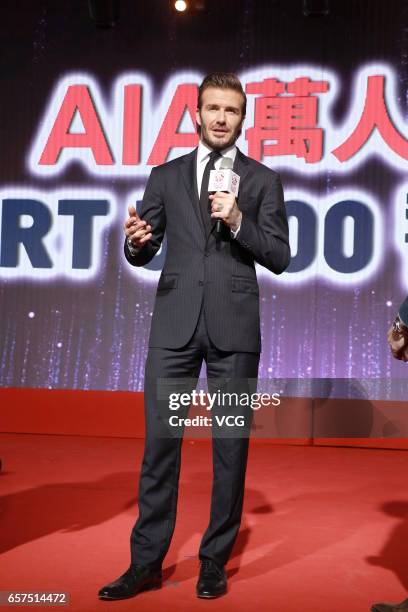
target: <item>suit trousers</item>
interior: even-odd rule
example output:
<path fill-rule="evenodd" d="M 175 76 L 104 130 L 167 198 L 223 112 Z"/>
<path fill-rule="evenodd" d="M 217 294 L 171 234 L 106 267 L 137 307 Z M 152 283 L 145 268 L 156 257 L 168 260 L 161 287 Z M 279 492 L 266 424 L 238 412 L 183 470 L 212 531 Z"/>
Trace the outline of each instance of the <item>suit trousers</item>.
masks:
<path fill-rule="evenodd" d="M 187 345 L 179 349 L 149 348 L 145 371 L 145 416 L 146 430 L 145 447 L 139 484 L 139 516 L 131 532 L 131 563 L 160 568 L 169 547 L 175 526 L 182 441 L 182 432 L 175 436 L 169 430 L 169 395 L 159 393 L 158 381 L 168 381 L 173 391 L 190 393 L 196 387 L 203 359 L 206 363 L 208 390 L 219 389 L 220 380 L 224 381 L 223 390 L 255 392 L 260 353 L 219 351 L 208 337 L 203 306 L 196 329 Z M 245 414 L 246 428 L 242 434 L 235 428 L 214 425 L 214 415 L 223 411 L 220 405 L 214 405 L 211 411 L 212 429 L 213 478 L 210 519 L 200 546 L 199 557 L 212 559 L 222 566 L 228 561 L 240 526 L 242 511 L 252 408 L 238 408 Z M 178 416 L 186 416 L 188 408 L 177 411 Z"/>

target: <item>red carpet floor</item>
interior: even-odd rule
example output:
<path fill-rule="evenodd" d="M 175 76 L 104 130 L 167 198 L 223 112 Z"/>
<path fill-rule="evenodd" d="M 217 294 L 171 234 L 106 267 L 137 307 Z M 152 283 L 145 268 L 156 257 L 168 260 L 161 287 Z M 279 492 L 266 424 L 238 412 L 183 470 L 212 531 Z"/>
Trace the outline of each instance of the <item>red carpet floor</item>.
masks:
<path fill-rule="evenodd" d="M 244 515 L 241 532 L 228 567 L 229 591 L 227 597 L 212 601 L 198 600 L 194 594 L 198 567 L 197 554 L 200 538 L 209 517 L 211 457 L 209 443 L 185 441 L 178 518 L 175 535 L 165 565 L 165 583 L 163 589 L 121 602 L 102 602 L 97 599 L 98 588 L 123 573 L 129 563 L 129 533 L 136 516 L 136 487 L 143 444 L 141 440 L 58 436 L 1 434 L 0 438 L 3 469 L 1 476 L 0 567 L 0 590 L 70 592 L 70 610 L 93 611 L 151 610 L 158 607 L 168 610 L 270 610 L 276 612 L 368 612 L 372 601 L 404 599 L 408 588 L 408 452 L 327 447 L 273 446 L 261 442 L 251 445 Z"/>

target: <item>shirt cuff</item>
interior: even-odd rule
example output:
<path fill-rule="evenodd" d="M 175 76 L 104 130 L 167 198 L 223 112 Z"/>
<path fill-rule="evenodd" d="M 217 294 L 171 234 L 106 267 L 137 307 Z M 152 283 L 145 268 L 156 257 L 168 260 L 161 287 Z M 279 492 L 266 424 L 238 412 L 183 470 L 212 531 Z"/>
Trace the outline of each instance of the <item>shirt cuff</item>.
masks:
<path fill-rule="evenodd" d="M 408 296 L 399 308 L 399 314 L 400 318 L 404 325 L 408 327 Z"/>
<path fill-rule="evenodd" d="M 241 223 L 235 231 L 234 230 L 230 230 L 232 238 L 236 238 L 240 230 L 241 225 Z"/>

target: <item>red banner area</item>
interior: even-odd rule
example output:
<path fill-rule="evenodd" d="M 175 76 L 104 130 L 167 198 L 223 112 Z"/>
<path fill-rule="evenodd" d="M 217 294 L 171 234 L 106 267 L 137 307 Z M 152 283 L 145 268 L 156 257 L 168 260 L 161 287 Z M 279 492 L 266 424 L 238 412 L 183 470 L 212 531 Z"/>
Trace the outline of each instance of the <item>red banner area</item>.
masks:
<path fill-rule="evenodd" d="M 388 113 L 385 100 L 385 78 L 381 75 L 376 75 L 367 78 L 367 89 L 363 112 L 355 129 L 351 135 L 338 147 L 332 151 L 340 162 L 344 162 L 348 160 L 361 150 L 368 141 L 373 131 L 377 129 L 384 143 L 401 158 L 408 159 L 408 141 L 402 136 L 393 123 Z"/>
<path fill-rule="evenodd" d="M 96 163 L 100 165 L 112 165 L 114 161 L 99 118 L 88 87 L 81 85 L 73 85 L 68 87 L 65 97 L 60 107 L 43 152 L 39 161 L 39 165 L 53 165 L 57 163 L 61 151 L 66 148 L 72 149 L 89 148 L 92 152 Z M 70 127 L 77 112 L 80 116 L 84 129 L 84 133 L 70 133 Z"/>
<path fill-rule="evenodd" d="M 63 149 L 74 149 L 87 148 L 91 151 L 96 164 L 106 166 L 115 164 L 108 140 L 89 87 L 82 85 L 70 85 L 67 90 L 39 161 L 40 165 L 46 166 L 55 165 Z M 193 148 L 198 144 L 198 136 L 196 132 L 188 133 L 179 133 L 178 128 L 187 109 L 193 123 L 194 122 L 198 89 L 196 85 L 183 84 L 177 87 L 146 164 L 154 166 L 165 162 L 171 150 L 178 147 Z M 141 98 L 141 85 L 129 85 L 124 88 L 124 98 L 123 145 L 120 163 L 124 165 L 137 165 L 141 163 L 140 156 Z M 70 129 L 77 112 L 79 115 L 84 129 L 83 133 L 71 133 Z"/>
<path fill-rule="evenodd" d="M 314 163 L 322 159 L 323 153 L 323 130 L 317 126 L 318 114 L 318 99 L 313 94 L 327 92 L 329 87 L 328 81 L 312 81 L 304 76 L 286 84 L 273 79 L 266 79 L 258 83 L 250 83 L 246 85 L 246 93 L 260 95 L 255 101 L 254 126 L 246 131 L 246 137 L 248 141 L 248 152 L 249 156 L 259 161 L 266 156 L 291 155 L 302 158 L 308 163 Z M 275 144 L 263 144 L 272 139 Z M 285 97 L 281 95 L 285 93 L 290 94 Z"/>
<path fill-rule="evenodd" d="M 408 449 L 408 419 L 406 415 L 406 404 L 402 402 L 371 401 L 373 416 L 370 435 L 362 436 L 357 416 L 365 409 L 366 401 L 357 399 L 318 399 L 298 397 L 282 398 L 286 410 L 279 408 L 255 412 L 251 438 L 253 443 L 260 442 L 283 444 L 346 446 L 373 448 Z M 4 388 L 0 390 L 2 410 L 2 432 L 114 437 L 144 438 L 145 433 L 143 393 L 126 392 L 42 389 Z M 212 436 L 206 427 L 198 428 L 193 425 L 186 428 L 185 438 L 190 439 L 208 439 Z M 393 428 L 387 427 L 392 422 Z M 112 419 L 112 413 L 117 417 Z"/>
<path fill-rule="evenodd" d="M 408 159 L 407 128 L 396 105 L 395 73 L 389 66 L 367 65 L 357 73 L 355 86 L 349 88 L 351 95 L 348 118 L 339 125 L 335 124 L 330 115 L 330 107 L 340 93 L 337 76 L 328 70 L 317 70 L 313 66 L 295 69 L 269 68 L 251 72 L 241 77 L 248 99 L 247 127 L 238 144 L 253 158 L 264 163 L 273 158 L 274 167 L 293 163 L 294 159 L 301 162 L 303 171 L 345 170 L 372 154 L 383 156 L 387 162 L 399 166 Z M 109 112 L 98 84 L 92 77 L 78 74 L 62 78 L 50 100 L 30 155 L 31 170 L 38 174 L 52 174 L 60 171 L 66 162 L 79 158 L 93 172 L 107 172 L 115 174 L 147 174 L 150 168 L 195 147 L 198 141 L 195 122 L 199 76 L 192 74 L 191 79 L 184 73 L 172 77 L 156 105 L 149 78 L 139 75 L 125 75 L 116 80 L 113 91 L 113 103 Z"/>

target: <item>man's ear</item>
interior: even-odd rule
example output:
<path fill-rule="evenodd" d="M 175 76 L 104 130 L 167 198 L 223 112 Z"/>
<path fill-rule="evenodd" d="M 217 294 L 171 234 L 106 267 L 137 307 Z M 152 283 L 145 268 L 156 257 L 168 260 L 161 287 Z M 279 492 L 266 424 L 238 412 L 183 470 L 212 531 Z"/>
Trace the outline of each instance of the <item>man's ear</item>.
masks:
<path fill-rule="evenodd" d="M 200 111 L 197 107 L 196 112 L 196 123 L 200 126 L 201 126 L 201 122 Z"/>

